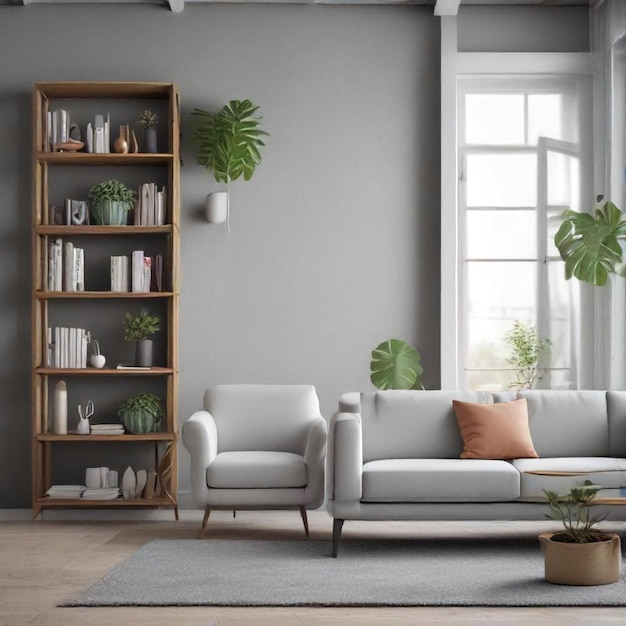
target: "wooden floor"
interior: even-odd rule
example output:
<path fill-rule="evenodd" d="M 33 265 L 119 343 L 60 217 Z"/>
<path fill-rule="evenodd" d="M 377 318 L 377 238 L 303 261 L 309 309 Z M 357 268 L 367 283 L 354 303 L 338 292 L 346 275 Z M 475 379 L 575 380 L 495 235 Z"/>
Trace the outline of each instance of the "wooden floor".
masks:
<path fill-rule="evenodd" d="M 275 626 L 330 625 L 366 625 L 393 626 L 399 624 L 471 624 L 476 626 L 501 624 L 542 626 L 587 624 L 596 625 L 626 623 L 626 608 L 341 608 L 216 608 L 210 607 L 132 608 L 56 608 L 57 604 L 85 589 L 148 541 L 155 538 L 196 538 L 203 514 L 198 511 L 183 511 L 179 522 L 167 521 L 167 512 L 154 521 L 101 521 L 77 518 L 81 514 L 69 512 L 70 520 L 59 520 L 60 512 L 46 515 L 46 521 L 30 521 L 0 511 L 0 625 L 5 626 L 28 624 L 63 625 L 168 625 L 237 626 L 243 624 Z M 548 523 L 453 523 L 347 522 L 344 527 L 344 540 L 381 537 L 484 536 L 536 535 L 547 528 Z M 228 511 L 217 511 L 211 515 L 206 540 L 214 538 L 297 539 L 304 538 L 299 512 L 238 512 L 236 519 Z M 310 512 L 311 538 L 330 541 L 331 520 L 324 511 Z M 155 585 L 166 585 L 168 581 L 154 580 Z"/>

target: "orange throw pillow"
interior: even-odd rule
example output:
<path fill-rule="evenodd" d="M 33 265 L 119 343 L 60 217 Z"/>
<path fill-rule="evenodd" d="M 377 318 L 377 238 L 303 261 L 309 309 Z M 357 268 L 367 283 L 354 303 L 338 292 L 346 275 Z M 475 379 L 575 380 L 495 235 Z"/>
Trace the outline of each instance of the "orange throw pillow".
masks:
<path fill-rule="evenodd" d="M 520 399 L 506 403 L 485 404 L 453 400 L 453 407 L 464 443 L 464 449 L 460 458 L 508 460 L 518 458 L 538 458 L 530 434 L 526 399 Z"/>

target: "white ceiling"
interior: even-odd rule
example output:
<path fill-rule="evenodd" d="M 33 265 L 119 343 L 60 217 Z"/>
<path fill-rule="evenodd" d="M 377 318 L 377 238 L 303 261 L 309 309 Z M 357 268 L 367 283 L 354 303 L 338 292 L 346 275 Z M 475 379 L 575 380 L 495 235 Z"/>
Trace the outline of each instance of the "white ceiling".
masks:
<path fill-rule="evenodd" d="M 163 5 L 176 13 L 182 12 L 186 3 L 213 3 L 264 4 L 350 4 L 411 5 L 432 6 L 436 15 L 456 15 L 459 5 L 503 5 L 514 6 L 519 5 L 540 7 L 551 6 L 590 6 L 601 0 L 0 0 L 0 5 L 58 4 L 117 4 L 142 3 Z"/>

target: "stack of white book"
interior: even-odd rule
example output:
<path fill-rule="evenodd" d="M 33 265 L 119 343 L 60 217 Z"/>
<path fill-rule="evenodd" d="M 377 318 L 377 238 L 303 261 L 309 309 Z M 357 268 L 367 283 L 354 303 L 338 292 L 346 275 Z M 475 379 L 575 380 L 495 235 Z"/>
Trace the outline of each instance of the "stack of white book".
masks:
<path fill-rule="evenodd" d="M 83 492 L 82 497 L 83 499 L 98 500 L 110 500 L 118 498 L 121 494 L 121 490 L 118 488 L 93 488 L 91 489 L 87 489 Z"/>
<path fill-rule="evenodd" d="M 87 347 L 90 340 L 90 333 L 84 329 L 63 327 L 47 328 L 47 337 L 48 349 L 46 357 L 48 367 L 59 368 L 83 369 L 87 367 Z"/>
<path fill-rule="evenodd" d="M 85 143 L 86 152 L 91 153 L 110 153 L 110 118 L 107 113 L 106 117 L 97 113 L 94 118 L 94 124 L 88 123 L 86 130 Z"/>
<path fill-rule="evenodd" d="M 123 424 L 117 424 L 113 423 L 111 424 L 94 424 L 90 426 L 90 431 L 92 435 L 123 435 L 125 431 Z"/>
<path fill-rule="evenodd" d="M 144 256 L 144 251 L 133 251 L 132 256 L 132 292 L 139 293 L 146 292 L 150 292 L 151 278 L 151 273 L 152 259 L 148 256 Z"/>
<path fill-rule="evenodd" d="M 134 216 L 134 225 L 164 225 L 165 221 L 166 193 L 165 187 L 162 187 L 160 191 L 155 183 L 143 183 L 139 186 L 138 195 L 138 201 Z"/>
<path fill-rule="evenodd" d="M 85 272 L 84 271 L 84 249 L 75 247 L 70 241 L 63 244 L 62 239 L 57 239 L 49 243 L 48 260 L 48 291 L 84 291 Z"/>
<path fill-rule="evenodd" d="M 78 485 L 54 485 L 46 492 L 46 496 L 53 498 L 80 498 L 87 488 L 86 486 Z"/>

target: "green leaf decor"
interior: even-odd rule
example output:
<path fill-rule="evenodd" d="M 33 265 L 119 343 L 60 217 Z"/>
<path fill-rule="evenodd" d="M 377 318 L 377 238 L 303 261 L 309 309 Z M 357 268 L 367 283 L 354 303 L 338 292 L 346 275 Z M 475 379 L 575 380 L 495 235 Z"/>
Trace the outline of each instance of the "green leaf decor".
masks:
<path fill-rule="evenodd" d="M 423 389 L 421 382 L 421 376 L 423 369 L 420 363 L 420 356 L 417 350 L 403 341 L 396 339 L 391 339 L 382 343 L 373 350 L 371 354 L 372 360 L 370 366 L 371 373 L 370 380 L 379 390 L 392 389 Z"/>

